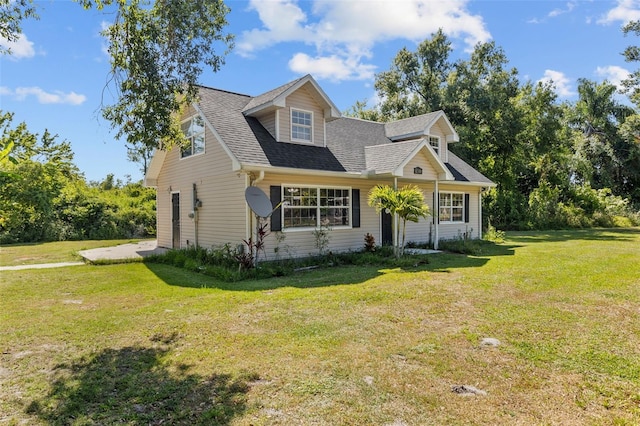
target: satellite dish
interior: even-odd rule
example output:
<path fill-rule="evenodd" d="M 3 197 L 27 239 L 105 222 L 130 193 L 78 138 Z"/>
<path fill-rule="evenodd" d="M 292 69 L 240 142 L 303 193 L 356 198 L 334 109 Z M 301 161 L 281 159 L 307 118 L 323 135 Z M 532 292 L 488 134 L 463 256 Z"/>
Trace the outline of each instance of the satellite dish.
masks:
<path fill-rule="evenodd" d="M 260 188 L 252 186 L 248 186 L 245 191 L 245 199 L 247 203 L 253 212 L 259 217 L 266 218 L 270 216 L 273 210 L 272 205 L 270 200 L 267 196 Z"/>

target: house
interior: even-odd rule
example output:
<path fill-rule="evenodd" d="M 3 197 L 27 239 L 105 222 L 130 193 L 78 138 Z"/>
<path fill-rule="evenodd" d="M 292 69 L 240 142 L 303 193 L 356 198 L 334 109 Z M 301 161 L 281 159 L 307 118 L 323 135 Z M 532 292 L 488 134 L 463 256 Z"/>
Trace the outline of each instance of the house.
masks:
<path fill-rule="evenodd" d="M 335 252 L 363 249 L 365 233 L 372 233 L 377 244 L 392 244 L 394 220 L 384 212 L 380 214 L 367 205 L 368 191 L 377 184 L 388 184 L 399 188 L 407 184 L 415 184 L 423 191 L 433 216 L 407 226 L 407 241 L 431 242 L 436 248 L 439 240 L 456 238 L 463 235 L 473 238 L 481 238 L 482 220 L 481 199 L 483 191 L 495 184 L 449 151 L 448 146 L 460 139 L 443 110 L 388 123 L 379 123 L 343 116 L 315 80 L 308 75 L 255 97 L 200 86 L 199 100 L 184 113 L 182 127 L 191 145 L 183 149 L 156 150 L 145 178 L 146 185 L 157 187 L 157 238 L 160 247 L 182 248 L 193 244 L 208 247 L 226 244 L 239 245 L 255 233 L 256 220 L 245 200 L 245 189 L 251 185 L 262 189 L 276 208 L 270 219 L 271 232 L 266 241 L 267 257 L 275 257 L 276 235 L 283 236 L 292 256 L 305 256 L 317 252 L 313 231 L 323 224 L 330 226 L 329 249 Z"/>

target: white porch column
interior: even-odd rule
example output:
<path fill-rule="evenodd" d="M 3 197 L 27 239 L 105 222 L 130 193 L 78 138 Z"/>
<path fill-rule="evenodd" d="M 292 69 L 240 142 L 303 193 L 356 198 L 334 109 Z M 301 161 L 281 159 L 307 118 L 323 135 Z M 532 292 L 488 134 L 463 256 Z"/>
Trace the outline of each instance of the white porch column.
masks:
<path fill-rule="evenodd" d="M 438 251 L 439 239 L 439 211 L 438 207 L 439 203 L 439 188 L 438 181 L 436 178 L 435 182 L 434 193 L 434 207 L 433 205 L 434 213 L 435 236 L 434 241 L 434 249 Z"/>
<path fill-rule="evenodd" d="M 398 219 L 398 215 L 396 212 L 393 217 L 393 246 L 397 248 L 398 247 L 399 239 Z M 398 181 L 397 177 L 394 177 L 394 190 L 398 191 Z"/>

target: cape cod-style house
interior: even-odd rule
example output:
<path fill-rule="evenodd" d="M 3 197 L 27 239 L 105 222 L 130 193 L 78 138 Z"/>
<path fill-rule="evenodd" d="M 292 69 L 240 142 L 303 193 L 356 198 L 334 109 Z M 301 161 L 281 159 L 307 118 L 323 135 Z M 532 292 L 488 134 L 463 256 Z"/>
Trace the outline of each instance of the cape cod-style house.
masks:
<path fill-rule="evenodd" d="M 308 75 L 255 97 L 200 86 L 198 100 L 184 114 L 182 127 L 190 143 L 185 149 L 156 150 L 145 178 L 146 184 L 157 188 L 157 239 L 160 247 L 183 248 L 192 244 L 208 247 L 231 243 L 234 247 L 255 234 L 255 218 L 245 200 L 245 189 L 251 185 L 262 189 L 276 209 L 270 218 L 270 234 L 266 241 L 267 257 L 275 256 L 275 231 L 282 232 L 293 256 L 305 256 L 317 252 L 313 231 L 323 224 L 330 227 L 329 251 L 361 250 L 364 246 L 364 234 L 371 233 L 378 245 L 392 243 L 394 220 L 384 212 L 380 214 L 367 205 L 368 192 L 377 184 L 387 184 L 398 188 L 415 183 L 423 192 L 433 216 L 407 225 L 407 241 L 430 242 L 437 248 L 438 241 L 463 235 L 480 239 L 482 226 L 481 196 L 484 190 L 495 184 L 448 150 L 449 145 L 460 139 L 443 110 L 388 123 L 379 123 L 343 116 L 315 80 Z"/>

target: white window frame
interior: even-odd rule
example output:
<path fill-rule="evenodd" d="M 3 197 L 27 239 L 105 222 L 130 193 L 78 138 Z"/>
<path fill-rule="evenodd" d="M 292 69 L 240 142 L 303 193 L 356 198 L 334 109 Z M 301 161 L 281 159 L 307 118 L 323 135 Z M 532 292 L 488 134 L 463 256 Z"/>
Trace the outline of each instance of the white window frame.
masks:
<path fill-rule="evenodd" d="M 440 191 L 438 194 L 438 212 L 439 222 L 442 224 L 454 224 L 465 223 L 465 196 L 464 192 L 452 191 Z M 461 195 L 461 206 L 453 206 L 453 195 Z M 460 220 L 453 220 L 453 212 L 454 208 L 460 210 L 461 214 Z M 441 212 L 443 208 L 448 209 L 449 211 L 449 220 L 443 220 Z M 441 198 L 444 195 L 449 195 L 450 201 L 448 207 L 447 205 L 443 206 Z"/>
<path fill-rule="evenodd" d="M 441 138 L 438 136 L 433 136 L 429 135 L 427 139 L 428 143 L 438 156 L 440 156 L 441 146 Z M 437 146 L 433 146 L 433 142 L 437 142 Z"/>
<path fill-rule="evenodd" d="M 314 121 L 314 112 L 297 108 L 290 108 L 290 140 L 293 142 L 297 142 L 301 143 L 312 144 L 314 139 L 313 125 Z M 294 126 L 297 126 L 301 128 L 309 129 L 310 140 L 298 138 L 294 138 Z M 310 118 L 310 123 L 309 125 L 297 123 L 294 123 L 294 112 L 306 114 L 309 114 Z"/>
<path fill-rule="evenodd" d="M 339 209 L 346 209 L 347 213 L 346 217 L 349 223 L 348 225 L 328 225 L 332 229 L 352 229 L 353 225 L 353 196 L 351 187 L 337 186 L 323 186 L 303 184 L 282 184 L 281 189 L 281 199 L 283 202 L 280 213 L 281 217 L 282 231 L 287 232 L 307 231 L 312 230 L 319 229 L 321 226 L 322 209 L 331 209 L 332 206 L 321 206 L 321 190 L 335 190 L 348 191 L 348 205 L 336 207 Z M 287 226 L 285 218 L 285 212 L 292 209 L 311 209 L 315 206 L 292 206 L 289 201 L 290 195 L 287 195 L 287 188 L 307 189 L 316 190 L 315 196 L 316 198 L 315 208 L 316 212 L 315 216 L 315 225 L 311 226 Z"/>
<path fill-rule="evenodd" d="M 190 143 L 190 153 L 186 155 L 184 150 L 180 148 L 180 159 L 185 159 L 204 154 L 206 150 L 206 126 L 204 118 L 199 114 L 194 114 L 194 115 L 186 119 L 181 122 L 181 127 L 184 127 L 184 123 L 191 122 L 196 119 L 200 119 L 202 123 L 202 131 L 191 135 L 185 134 L 185 136 Z M 202 147 L 200 151 L 193 153 L 196 145 L 194 144 L 196 137 L 202 135 Z"/>

